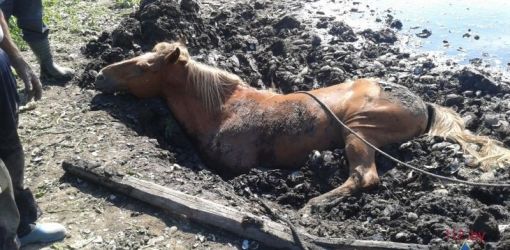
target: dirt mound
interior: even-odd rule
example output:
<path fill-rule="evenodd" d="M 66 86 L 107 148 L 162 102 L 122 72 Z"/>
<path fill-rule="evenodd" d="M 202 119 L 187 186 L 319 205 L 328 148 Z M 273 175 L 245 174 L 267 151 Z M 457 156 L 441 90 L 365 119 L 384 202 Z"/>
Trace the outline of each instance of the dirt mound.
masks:
<path fill-rule="evenodd" d="M 469 129 L 492 136 L 510 146 L 510 97 L 507 79 L 501 75 L 487 72 L 483 69 L 462 68 L 450 61 L 442 61 L 432 55 L 424 54 L 419 55 L 402 52 L 395 44 L 399 40 L 396 30 L 403 25 L 388 22 L 379 30 L 357 30 L 334 17 L 299 15 L 305 1 L 241 1 L 231 2 L 182 0 L 152 0 L 142 2 L 140 9 L 126 19 L 113 32 L 106 32 L 83 48 L 83 53 L 91 59 L 79 81 L 80 86 L 89 88 L 98 70 L 105 65 L 149 51 L 157 42 L 186 38 L 191 55 L 197 60 L 220 67 L 238 75 L 252 86 L 259 88 L 274 88 L 284 93 L 321 87 L 360 77 L 382 77 L 388 81 L 408 87 L 427 101 L 451 107 L 463 115 Z M 309 199 L 340 185 L 347 177 L 347 164 L 341 149 L 334 151 L 312 152 L 305 166 L 296 166 L 296 171 L 257 169 L 227 181 L 208 177 L 209 183 L 222 182 L 242 197 L 254 193 L 280 204 L 296 223 L 315 235 L 432 244 L 439 244 L 454 240 L 449 233 L 461 230 L 465 232 L 481 230 L 491 234 L 490 239 L 496 241 L 502 237 L 494 232 L 495 224 L 509 224 L 510 191 L 501 189 L 475 188 L 444 184 L 403 168 L 394 168 L 395 164 L 379 157 L 377 163 L 382 176 L 380 188 L 343 199 L 335 205 L 315 212 L 310 218 L 300 218 L 296 213 Z M 507 167 L 487 174 L 466 166 L 473 164 L 457 144 L 437 138 L 422 137 L 403 144 L 386 147 L 386 151 L 403 160 L 435 173 L 463 179 L 488 179 L 506 182 L 510 181 L 510 172 Z M 154 134 L 163 145 L 176 140 L 165 133 Z M 190 149 L 182 150 L 176 144 L 168 149 L 177 153 L 177 157 L 187 155 Z M 191 180 L 199 173 L 183 168 L 184 175 Z M 164 122 L 150 123 L 161 127 L 151 129 L 163 131 L 167 128 Z M 181 157 L 180 163 L 185 166 L 187 157 Z"/>

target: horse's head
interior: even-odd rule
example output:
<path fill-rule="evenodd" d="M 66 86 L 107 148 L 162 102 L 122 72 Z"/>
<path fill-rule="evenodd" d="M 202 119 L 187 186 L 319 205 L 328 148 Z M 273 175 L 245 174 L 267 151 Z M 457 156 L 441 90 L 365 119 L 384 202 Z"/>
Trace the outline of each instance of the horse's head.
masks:
<path fill-rule="evenodd" d="M 133 94 L 138 97 L 152 97 L 160 95 L 162 91 L 162 84 L 170 80 L 177 81 L 184 81 L 185 77 L 183 67 L 189 59 L 189 55 L 185 47 L 180 43 L 175 43 L 160 43 L 155 46 L 153 51 L 134 58 L 123 61 L 107 66 L 100 71 L 96 78 L 95 85 L 96 89 L 106 93 L 113 93 L 119 91 L 126 91 Z"/>

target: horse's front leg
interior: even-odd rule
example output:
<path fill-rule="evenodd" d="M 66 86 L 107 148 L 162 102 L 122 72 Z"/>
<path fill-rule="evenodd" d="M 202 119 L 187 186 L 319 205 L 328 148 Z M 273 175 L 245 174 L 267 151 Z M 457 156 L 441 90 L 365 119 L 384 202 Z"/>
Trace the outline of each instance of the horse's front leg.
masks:
<path fill-rule="evenodd" d="M 358 138 L 353 135 L 349 135 L 346 139 L 346 147 L 345 149 L 350 169 L 350 176 L 341 186 L 333 190 L 312 199 L 306 204 L 303 211 L 313 210 L 319 207 L 335 206 L 342 197 L 348 196 L 363 189 L 371 188 L 379 184 L 379 178 L 375 163 L 375 151 Z"/>

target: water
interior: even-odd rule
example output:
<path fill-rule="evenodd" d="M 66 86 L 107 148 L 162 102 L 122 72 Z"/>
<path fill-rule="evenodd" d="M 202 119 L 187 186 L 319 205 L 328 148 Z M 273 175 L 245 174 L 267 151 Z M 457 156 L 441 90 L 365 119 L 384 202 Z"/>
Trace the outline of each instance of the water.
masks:
<path fill-rule="evenodd" d="M 401 43 L 409 48 L 425 52 L 436 52 L 441 53 L 461 64 L 468 64 L 470 59 L 477 58 L 483 59 L 484 65 L 488 64 L 492 67 L 499 68 L 509 71 L 510 61 L 510 1 L 506 0 L 378 0 L 346 0 L 342 1 L 320 0 L 312 4 L 314 10 L 321 10 L 329 16 L 334 16 L 343 13 L 348 13 L 346 22 L 353 26 L 363 29 L 368 27 L 377 29 L 382 27 L 382 23 L 375 23 L 376 17 L 381 17 L 384 23 L 384 17 L 389 14 L 402 21 L 403 27 L 400 32 L 402 36 Z M 424 29 L 430 30 L 433 34 L 427 38 L 419 38 L 414 34 L 419 33 Z M 464 36 L 469 33 L 469 37 Z M 475 39 L 476 35 L 480 39 Z"/>
<path fill-rule="evenodd" d="M 447 55 L 458 58 L 465 63 L 472 58 L 481 58 L 495 66 L 506 67 L 510 61 L 510 1 L 504 0 L 417 0 L 413 1 L 397 0 L 371 0 L 365 2 L 373 7 L 392 10 L 391 14 L 402 21 L 404 25 L 403 32 L 411 34 L 419 33 L 423 29 L 431 30 L 432 34 L 429 38 L 421 39 L 421 49 L 428 51 L 440 51 Z M 474 36 L 479 36 L 478 41 Z"/>

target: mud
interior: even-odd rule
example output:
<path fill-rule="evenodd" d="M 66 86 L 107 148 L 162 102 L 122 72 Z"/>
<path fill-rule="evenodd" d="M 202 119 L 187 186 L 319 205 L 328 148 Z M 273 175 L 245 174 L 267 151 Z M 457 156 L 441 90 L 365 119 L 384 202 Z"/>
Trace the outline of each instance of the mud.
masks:
<path fill-rule="evenodd" d="M 509 79 L 504 73 L 472 65 L 459 65 L 451 60 L 425 53 L 417 54 L 409 52 L 397 45 L 402 38 L 398 32 L 401 22 L 380 22 L 379 30 L 349 26 L 342 15 L 332 16 L 315 7 L 320 1 L 206 1 L 194 1 L 153 0 L 143 2 L 140 9 L 124 20 L 115 31 L 103 33 L 82 50 L 91 59 L 77 83 L 83 87 L 91 89 L 95 73 L 107 64 L 150 50 L 156 42 L 186 38 L 191 55 L 197 60 L 223 68 L 238 75 L 252 86 L 262 89 L 273 88 L 284 93 L 321 87 L 360 77 L 379 77 L 391 83 L 406 86 L 426 101 L 450 107 L 462 114 L 470 130 L 492 136 L 510 146 L 510 104 Z M 148 117 L 140 114 L 129 120 L 123 112 L 111 112 L 140 133 L 157 139 L 160 146 L 169 152 L 178 164 L 186 167 L 171 175 L 158 175 L 154 181 L 165 184 L 181 183 L 178 187 L 226 204 L 260 213 L 247 198 L 253 193 L 273 202 L 275 209 L 287 214 L 295 224 L 312 234 L 320 236 L 392 241 L 438 245 L 446 248 L 456 242 L 451 232 L 481 232 L 486 234 L 485 240 L 497 242 L 502 246 L 508 242 L 508 231 L 498 234 L 495 226 L 510 224 L 510 191 L 499 188 L 479 188 L 444 183 L 397 166 L 386 159 L 378 157 L 377 162 L 382 182 L 378 188 L 345 198 L 334 205 L 317 210 L 309 217 L 301 217 L 298 211 L 309 199 L 339 186 L 348 176 L 348 169 L 342 149 L 332 151 L 310 152 L 307 162 L 291 171 L 258 168 L 229 180 L 205 169 L 208 163 L 200 160 L 187 141 L 173 121 L 166 120 L 170 115 L 163 105 L 140 101 L 139 107 L 129 106 L 141 114 L 140 110 L 164 110 Z M 477 181 L 510 182 L 510 170 L 504 167 L 486 173 L 468 166 L 470 161 L 457 144 L 438 138 L 421 137 L 403 144 L 390 146 L 383 149 L 402 160 L 438 174 Z M 350 10 L 354 2 L 347 1 L 336 4 Z M 164 173 L 165 165 L 144 170 Z M 98 95 L 95 106 L 99 109 L 106 109 L 109 105 L 102 105 Z M 490 243 L 475 243 L 475 248 L 482 248 Z M 384 10 L 373 10 L 382 19 Z M 207 189 L 206 194 L 198 192 L 200 188 Z M 278 128 L 265 133 L 278 133 Z M 281 126 L 294 125 L 282 121 Z"/>

